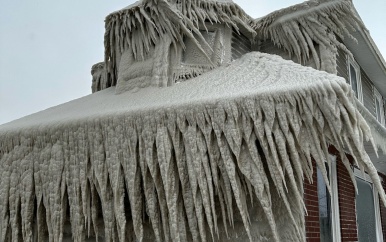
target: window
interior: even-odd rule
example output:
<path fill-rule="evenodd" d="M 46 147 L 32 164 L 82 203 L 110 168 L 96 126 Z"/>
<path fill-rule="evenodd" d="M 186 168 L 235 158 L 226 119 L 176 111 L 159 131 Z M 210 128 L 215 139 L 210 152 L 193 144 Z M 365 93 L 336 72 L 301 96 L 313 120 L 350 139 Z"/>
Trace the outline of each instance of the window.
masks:
<path fill-rule="evenodd" d="M 383 242 L 383 238 L 381 225 L 379 203 L 378 194 L 373 185 L 371 180 L 367 174 L 363 174 L 357 169 L 355 169 L 354 172 L 355 173 L 358 190 L 358 194 L 356 196 L 356 212 L 358 231 L 358 240 L 362 242 Z"/>
<path fill-rule="evenodd" d="M 374 88 L 375 104 L 376 114 L 376 118 L 383 126 L 385 121 L 384 119 L 384 115 L 383 100 L 382 96 L 378 91 L 378 90 Z"/>
<path fill-rule="evenodd" d="M 327 187 L 320 170 L 317 168 L 317 175 L 318 197 L 319 212 L 320 234 L 320 242 L 340 241 L 340 228 L 339 213 L 338 198 L 337 187 L 336 164 L 336 156 L 330 156 L 331 162 L 329 167 L 327 167 L 330 185 L 331 186 L 332 194 L 329 194 Z M 327 166 L 327 163 L 324 164 Z"/>
<path fill-rule="evenodd" d="M 348 60 L 349 80 L 351 86 L 355 94 L 355 95 L 360 102 L 363 102 L 362 89 L 360 72 L 360 68 L 358 64 L 352 59 L 349 58 Z"/>
<path fill-rule="evenodd" d="M 184 52 L 183 53 L 182 59 L 183 63 L 187 64 L 198 65 L 211 65 L 209 60 L 207 58 L 196 45 L 194 41 L 190 38 L 185 38 L 185 42 L 186 48 Z M 206 44 L 202 42 L 202 40 L 198 38 L 196 34 L 194 34 L 195 38 L 197 38 L 199 43 L 200 44 L 202 49 L 210 56 L 211 58 L 212 52 L 208 46 L 208 45 L 213 49 L 215 41 L 216 36 L 216 32 L 214 31 L 208 31 L 200 30 L 200 33 L 207 43 Z"/>

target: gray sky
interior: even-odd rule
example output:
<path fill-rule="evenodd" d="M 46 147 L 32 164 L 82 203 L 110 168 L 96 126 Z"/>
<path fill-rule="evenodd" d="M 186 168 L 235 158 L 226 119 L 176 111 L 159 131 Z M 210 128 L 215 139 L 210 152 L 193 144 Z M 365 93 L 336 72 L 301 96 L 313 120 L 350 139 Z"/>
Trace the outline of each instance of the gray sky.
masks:
<path fill-rule="evenodd" d="M 0 6 L 0 124 L 7 122 L 86 95 L 91 94 L 91 76 L 90 71 L 92 65 L 103 60 L 103 52 L 104 18 L 109 13 L 124 7 L 136 1 L 134 0 L 71 0 L 63 1 L 41 0 L 2 0 Z M 386 57 L 386 15 L 386 0 L 354 0 L 354 4 L 382 54 Z M 250 15 L 257 18 L 278 9 L 302 2 L 302 0 L 233 0 L 238 4 Z"/>

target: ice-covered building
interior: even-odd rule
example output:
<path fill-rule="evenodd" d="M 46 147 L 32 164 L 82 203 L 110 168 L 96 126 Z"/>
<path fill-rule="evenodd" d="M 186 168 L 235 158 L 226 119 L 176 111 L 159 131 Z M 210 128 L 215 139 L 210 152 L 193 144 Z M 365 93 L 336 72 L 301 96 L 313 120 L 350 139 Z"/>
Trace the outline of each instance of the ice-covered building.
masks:
<path fill-rule="evenodd" d="M 92 94 L 0 126 L 0 241 L 273 241 L 382 241 L 386 230 L 386 197 L 384 191 L 386 187 L 386 137 L 384 103 L 386 95 L 386 65 L 350 0 L 314 0 L 277 11 L 258 19 L 253 19 L 231 0 L 141 0 L 106 17 L 105 61 L 92 66 Z"/>

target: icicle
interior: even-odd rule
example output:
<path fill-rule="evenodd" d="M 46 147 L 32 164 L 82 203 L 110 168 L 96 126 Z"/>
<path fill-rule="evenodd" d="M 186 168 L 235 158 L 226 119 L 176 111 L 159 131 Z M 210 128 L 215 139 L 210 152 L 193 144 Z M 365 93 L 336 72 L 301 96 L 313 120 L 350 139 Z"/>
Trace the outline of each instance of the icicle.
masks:
<path fill-rule="evenodd" d="M 258 90 L 263 93 L 228 97 L 180 106 L 176 105 L 132 112 L 115 113 L 91 119 L 42 125 L 12 130 L 6 126 L 0 126 L 0 239 L 6 241 L 21 237 L 28 242 L 32 240 L 32 233 L 39 240 L 59 241 L 65 239 L 64 223 L 70 221 L 73 241 L 92 239 L 139 241 L 152 237 L 156 241 L 199 241 L 220 240 L 241 228 L 252 242 L 253 237 L 275 241 L 285 240 L 304 241 L 303 177 L 312 178 L 313 168 L 311 164 L 312 158 L 326 175 L 324 162 L 328 157 L 327 143 L 335 145 L 355 187 L 355 178 L 344 149 L 350 151 L 359 167 L 370 175 L 382 201 L 386 203 L 386 198 L 375 169 L 364 149 L 363 140 L 371 137 L 371 129 L 360 114 L 354 101 L 354 96 L 349 86 L 338 78 L 321 72 L 314 78 L 306 73 L 312 69 L 296 73 L 294 83 L 284 83 L 291 88 L 286 88 L 280 76 L 288 72 L 288 65 L 294 68 L 300 66 L 281 60 L 277 65 L 278 57 L 258 53 L 251 53 L 233 63 L 231 69 L 246 65 L 251 72 L 242 77 L 254 78 L 251 85 L 261 84 Z M 216 88 L 224 81 L 214 69 L 213 74 Z M 283 235 L 281 218 L 288 224 L 288 234 Z M 255 227 L 260 221 L 266 221 L 265 226 Z M 32 214 L 36 200 L 36 217 Z M 276 90 L 277 81 L 282 89 Z M 267 72 L 275 73 L 273 79 Z M 294 86 L 303 81 L 305 85 Z M 251 213 L 257 209 L 258 215 Z M 250 197 L 253 202 L 246 202 Z"/>
<path fill-rule="evenodd" d="M 148 118 L 144 120 L 144 128 L 142 131 L 142 136 L 144 140 L 146 153 L 146 162 L 151 175 L 154 181 L 154 183 L 157 193 L 159 205 L 159 209 L 161 213 L 161 221 L 162 221 L 164 237 L 166 241 L 170 241 L 169 221 L 167 211 L 167 207 L 165 193 L 160 176 L 159 171 L 159 166 L 157 163 L 158 161 L 155 148 L 156 144 L 155 145 L 156 133 L 156 126 L 155 121 Z"/>
<path fill-rule="evenodd" d="M 141 179 L 140 171 L 138 171 L 138 147 L 138 135 L 136 130 L 134 124 L 129 125 L 126 131 L 129 136 L 128 145 L 129 150 L 128 154 L 128 161 L 126 164 L 126 170 L 124 171 L 126 184 L 128 190 L 131 208 L 133 219 L 133 223 L 135 234 L 139 241 L 142 241 L 143 237 L 142 205 L 141 189 L 140 185 Z"/>
<path fill-rule="evenodd" d="M 161 124 L 157 124 L 157 134 L 156 139 L 157 153 L 163 185 L 165 189 L 166 200 L 169 216 L 170 222 L 171 235 L 174 241 L 180 241 L 180 235 L 178 229 L 178 207 L 177 203 L 178 193 L 178 186 L 176 183 L 176 179 L 174 169 L 174 164 L 172 164 L 171 155 L 171 142 L 169 136 L 167 132 L 167 128 Z"/>
<path fill-rule="evenodd" d="M 356 16 L 353 5 L 351 1 L 313 1 L 310 7 L 310 2 L 306 2 L 287 8 L 276 11 L 262 18 L 255 20 L 252 25 L 256 31 L 262 33 L 261 39 L 270 39 L 279 47 L 283 47 L 290 56 L 294 53 L 297 56 L 299 63 L 303 63 L 301 57 L 307 58 L 303 61 L 309 60 L 309 51 L 310 49 L 317 69 L 321 68 L 325 62 L 332 61 L 321 58 L 315 48 L 315 43 L 326 48 L 333 54 L 337 56 L 336 46 L 341 47 L 346 53 L 351 55 L 350 51 L 342 44 L 337 40 L 335 36 L 343 37 L 342 32 L 351 38 L 356 40 L 347 29 L 363 25 L 360 19 Z M 325 71 L 333 71 L 326 68 Z M 321 63 L 319 66 L 319 59 Z M 302 29 L 299 28 L 301 25 Z"/>
<path fill-rule="evenodd" d="M 210 210 L 207 205 L 206 211 L 207 215 L 207 220 L 212 221 L 208 223 L 214 228 L 216 234 L 218 235 L 218 231 L 217 218 L 215 206 L 214 194 L 212 173 L 210 169 L 209 162 L 210 157 L 207 156 L 208 151 L 206 142 L 203 134 L 201 130 L 197 129 L 196 132 L 197 142 L 197 146 L 200 153 L 201 163 L 201 168 L 199 171 L 204 178 L 201 185 L 207 197 L 204 201 L 210 204 Z M 213 238 L 213 233 L 212 236 Z"/>
<path fill-rule="evenodd" d="M 179 45 L 184 48 L 183 36 L 190 38 L 197 46 L 200 51 L 211 61 L 210 56 L 202 48 L 201 43 L 207 48 L 211 49 L 203 37 L 199 30 L 200 25 L 205 25 L 206 20 L 212 23 L 223 23 L 230 27 L 237 29 L 241 26 L 255 36 L 257 32 L 249 25 L 253 19 L 249 16 L 238 6 L 231 2 L 221 2 L 213 1 L 209 2 L 201 0 L 195 1 L 185 1 L 178 3 L 163 0 L 155 2 L 151 0 L 143 0 L 141 3 L 135 6 L 115 12 L 107 16 L 105 22 L 106 33 L 105 34 L 105 58 L 104 62 L 108 65 L 107 71 L 111 74 L 111 83 L 116 83 L 117 74 L 117 58 L 126 48 L 130 48 L 134 55 L 135 59 L 142 59 L 152 46 L 158 43 L 160 36 L 166 35 L 171 39 L 174 46 Z M 132 32 L 135 29 L 140 29 L 141 33 L 131 34 L 123 34 L 124 30 Z"/>
<path fill-rule="evenodd" d="M 187 173 L 186 159 L 184 155 L 185 151 L 183 141 L 180 134 L 178 129 L 176 123 L 172 122 L 168 122 L 168 130 L 171 136 L 172 142 L 173 144 L 178 173 L 181 184 L 183 202 L 185 206 L 186 214 L 190 231 L 192 235 L 194 241 L 199 240 L 199 236 L 197 232 L 198 231 L 197 222 L 194 212 L 194 205 L 192 191 L 189 186 L 188 174 Z M 172 114 L 168 118 L 172 119 L 170 120 L 176 119 L 176 115 Z M 183 129 L 185 127 L 179 126 Z"/>
<path fill-rule="evenodd" d="M 140 165 L 143 182 L 145 198 L 147 202 L 147 206 L 149 213 L 150 220 L 155 236 L 157 242 L 162 242 L 161 233 L 160 220 L 160 216 L 158 208 L 159 204 L 158 205 L 157 197 L 155 192 L 156 188 L 155 187 L 154 182 L 148 169 L 146 158 L 147 158 L 147 151 L 145 143 L 143 138 L 139 138 L 139 145 L 140 161 Z"/>
<path fill-rule="evenodd" d="M 21 167 L 22 167 L 21 194 L 21 217 L 22 221 L 19 222 L 22 224 L 22 235 L 24 241 L 33 242 L 33 224 L 28 222 L 33 220 L 34 202 L 35 196 L 33 186 L 34 188 L 33 175 L 33 162 L 34 150 L 29 155 L 25 156 L 25 157 L 22 161 Z M 1 239 L 1 232 L 0 237 Z"/>
<path fill-rule="evenodd" d="M 244 205 L 242 194 L 240 192 L 240 186 L 238 180 L 238 178 L 236 174 L 234 161 L 232 159 L 230 151 L 227 142 L 225 142 L 225 139 L 220 128 L 222 125 L 222 123 L 219 123 L 220 125 L 214 123 L 214 128 L 219 145 L 221 154 L 223 158 L 227 174 L 229 176 L 232 189 L 237 205 L 243 221 L 244 226 L 248 235 L 249 239 L 252 240 L 249 223 L 248 221 L 248 217 L 246 209 L 243 205 Z M 215 115 L 219 112 L 222 112 L 221 108 L 215 111 Z M 216 116 L 211 118 L 216 120 Z"/>

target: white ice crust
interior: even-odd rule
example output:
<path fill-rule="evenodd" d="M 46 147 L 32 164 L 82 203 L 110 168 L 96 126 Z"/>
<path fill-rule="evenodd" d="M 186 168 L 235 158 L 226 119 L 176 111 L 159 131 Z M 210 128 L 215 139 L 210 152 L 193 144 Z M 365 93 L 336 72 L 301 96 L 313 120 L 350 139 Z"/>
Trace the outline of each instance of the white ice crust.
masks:
<path fill-rule="evenodd" d="M 341 153 L 341 159 L 355 184 L 350 164 L 343 150 L 349 150 L 354 157 L 356 165 L 369 173 L 384 203 L 385 196 L 376 171 L 363 148 L 363 139 L 371 139 L 371 131 L 356 107 L 353 92 L 342 78 L 293 63 L 276 56 L 253 52 L 226 66 L 221 67 L 185 82 L 166 88 L 151 87 L 115 95 L 115 88 L 110 88 L 0 126 L 0 241 L 21 239 L 31 242 L 34 235 L 41 241 L 46 227 L 50 241 L 61 241 L 65 223 L 70 221 L 73 241 L 81 241 L 90 236 L 110 241 L 210 241 L 305 241 L 303 190 L 304 179 L 312 179 L 312 157 L 327 181 L 327 174 L 324 163 L 328 154 L 328 144 L 333 144 Z M 102 213 L 102 220 L 98 220 L 98 207 Z M 34 204 L 38 207 L 34 216 Z M 70 211 L 66 212 L 68 202 Z"/>

